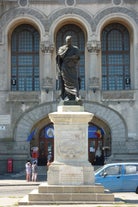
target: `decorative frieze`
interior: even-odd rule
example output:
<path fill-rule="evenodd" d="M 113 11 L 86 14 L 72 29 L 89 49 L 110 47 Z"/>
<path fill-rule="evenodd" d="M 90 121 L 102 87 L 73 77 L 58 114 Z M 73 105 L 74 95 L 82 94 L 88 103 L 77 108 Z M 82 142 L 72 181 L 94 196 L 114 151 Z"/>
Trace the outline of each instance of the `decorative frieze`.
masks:
<path fill-rule="evenodd" d="M 49 41 L 43 41 L 42 43 L 41 41 L 40 47 L 42 52 L 45 53 L 49 53 L 53 52 L 54 48 L 54 46 L 52 43 L 51 45 Z"/>
<path fill-rule="evenodd" d="M 100 81 L 98 77 L 92 77 L 90 78 L 89 79 L 89 89 L 94 90 L 95 89 L 99 89 L 100 83 Z"/>
<path fill-rule="evenodd" d="M 49 77 L 46 77 L 42 79 L 42 89 L 44 89 L 48 94 L 49 90 L 51 90 L 53 87 L 53 79 Z"/>
<path fill-rule="evenodd" d="M 122 14 L 122 15 L 126 15 L 130 17 L 134 20 L 135 20 L 138 25 L 138 15 L 137 11 L 126 8 L 126 7 L 115 6 L 113 7 L 112 7 L 105 9 L 102 11 L 98 13 L 97 14 L 94 19 L 95 25 L 98 25 L 102 18 L 103 20 L 104 18 L 104 17 L 112 14 L 115 13 L 117 14 L 118 12 Z"/>
<path fill-rule="evenodd" d="M 93 53 L 99 53 L 99 52 L 101 49 L 101 42 L 100 41 L 92 40 L 91 42 L 90 40 L 87 44 L 87 48 L 88 52 Z"/>
<path fill-rule="evenodd" d="M 77 0 L 77 1 L 75 0 L 29 0 L 30 3 L 42 3 L 49 4 L 53 3 L 52 4 L 56 3 L 60 4 L 64 4 L 65 1 L 69 4 L 67 5 L 72 5 L 74 2 L 78 4 L 91 4 L 89 3 L 93 4 L 97 3 L 98 4 L 102 3 L 107 4 L 111 3 L 111 0 Z M 15 1 L 17 0 L 12 0 Z M 135 0 L 130 0 L 133 1 Z"/>

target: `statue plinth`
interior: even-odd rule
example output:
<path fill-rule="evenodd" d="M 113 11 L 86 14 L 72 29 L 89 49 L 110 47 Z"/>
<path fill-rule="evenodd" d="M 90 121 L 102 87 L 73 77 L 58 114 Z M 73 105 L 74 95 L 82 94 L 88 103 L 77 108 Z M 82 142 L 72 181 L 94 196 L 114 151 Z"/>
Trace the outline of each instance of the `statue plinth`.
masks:
<path fill-rule="evenodd" d="M 53 113 L 49 113 L 49 117 L 54 124 L 54 162 L 50 166 L 48 170 L 48 185 L 77 185 L 90 184 L 94 184 L 94 174 L 93 167 L 88 160 L 88 122 L 92 120 L 93 114 L 84 111 L 83 106 L 75 105 L 64 105 L 58 107 L 58 111 Z"/>

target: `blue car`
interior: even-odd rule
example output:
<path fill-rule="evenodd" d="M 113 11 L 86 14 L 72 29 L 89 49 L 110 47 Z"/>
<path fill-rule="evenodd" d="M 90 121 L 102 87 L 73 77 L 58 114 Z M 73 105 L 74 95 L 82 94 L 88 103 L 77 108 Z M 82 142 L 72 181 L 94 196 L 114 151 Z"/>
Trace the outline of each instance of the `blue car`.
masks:
<path fill-rule="evenodd" d="M 129 192 L 136 192 L 138 195 L 138 163 L 110 163 L 112 164 L 107 164 L 100 168 L 95 171 L 95 184 L 100 184 L 104 186 L 104 188 L 109 190 L 112 192 L 122 192 L 120 191 Z"/>

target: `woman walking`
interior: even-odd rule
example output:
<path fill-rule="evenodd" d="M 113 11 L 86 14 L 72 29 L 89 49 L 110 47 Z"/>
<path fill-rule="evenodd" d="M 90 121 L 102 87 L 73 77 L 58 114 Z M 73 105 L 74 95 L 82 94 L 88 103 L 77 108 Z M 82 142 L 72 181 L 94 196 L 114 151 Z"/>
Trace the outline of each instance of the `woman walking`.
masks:
<path fill-rule="evenodd" d="M 31 177 L 31 164 L 29 160 L 28 160 L 26 164 L 25 163 L 26 173 L 26 181 L 29 182 Z"/>
<path fill-rule="evenodd" d="M 32 165 L 32 181 L 36 182 L 37 181 L 37 177 L 38 171 L 37 162 L 35 160 Z"/>

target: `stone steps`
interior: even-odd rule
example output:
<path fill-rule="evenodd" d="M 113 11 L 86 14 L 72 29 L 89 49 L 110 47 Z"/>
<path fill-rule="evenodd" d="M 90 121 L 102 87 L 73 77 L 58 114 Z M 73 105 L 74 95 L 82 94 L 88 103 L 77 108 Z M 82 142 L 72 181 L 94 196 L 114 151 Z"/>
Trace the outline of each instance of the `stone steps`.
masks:
<path fill-rule="evenodd" d="M 39 193 L 104 193 L 104 187 L 100 185 L 76 185 L 78 186 L 74 185 L 49 185 L 46 183 L 42 183 L 39 187 Z"/>
<path fill-rule="evenodd" d="M 69 185 L 65 186 L 59 185 L 49 185 L 46 183 L 42 183 L 39 187 L 28 194 L 28 196 L 24 197 L 20 202 L 19 200 L 19 205 L 29 205 L 38 204 L 42 205 L 47 204 L 70 204 L 97 203 L 114 203 L 114 195 L 110 193 L 105 193 L 104 191 L 104 187 L 99 185 L 83 185 L 77 186 Z"/>

